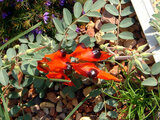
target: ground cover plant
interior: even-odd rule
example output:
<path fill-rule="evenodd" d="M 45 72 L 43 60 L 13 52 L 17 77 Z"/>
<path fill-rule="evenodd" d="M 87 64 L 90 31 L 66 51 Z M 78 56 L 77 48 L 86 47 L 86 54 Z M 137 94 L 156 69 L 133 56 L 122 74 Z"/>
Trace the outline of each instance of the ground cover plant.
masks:
<path fill-rule="evenodd" d="M 107 0 L 109 1 L 99 0 L 73 1 L 67 1 L 63 0 L 57 1 L 52 1 L 48 0 L 44 1 L 39 0 L 35 1 L 24 0 L 18 1 L 14 1 L 15 11 L 10 15 L 6 8 L 10 7 L 11 2 L 2 0 L 0 3 L 2 11 L 1 25 L 6 27 L 6 23 L 8 27 L 12 22 L 18 22 L 14 20 L 9 21 L 9 17 L 14 16 L 17 12 L 22 18 L 22 20 L 18 19 L 20 24 L 16 24 L 16 30 L 13 26 L 12 31 L 7 30 L 3 26 L 1 29 L 1 39 L 4 40 L 7 34 L 9 38 L 22 31 L 26 28 L 25 31 L 12 38 L 0 47 L 1 52 L 0 61 L 0 72 L 1 94 L 0 115 L 1 119 L 26 119 L 53 119 L 76 120 L 85 118 L 96 120 L 123 119 L 137 119 L 141 120 L 146 119 L 154 119 L 158 118 L 159 108 L 159 74 L 160 62 L 147 64 L 148 58 L 153 54 L 148 52 L 147 44 L 144 43 L 135 48 L 137 37 L 142 37 L 140 32 L 135 31 L 131 28 L 136 24 L 137 19 L 134 16 L 134 10 L 129 0 Z M 29 26 L 24 26 L 28 20 L 24 15 L 29 14 Z M 32 3 L 38 3 L 33 6 Z M 63 6 L 63 10 L 59 8 Z M 129 42 L 129 46 L 125 44 Z"/>

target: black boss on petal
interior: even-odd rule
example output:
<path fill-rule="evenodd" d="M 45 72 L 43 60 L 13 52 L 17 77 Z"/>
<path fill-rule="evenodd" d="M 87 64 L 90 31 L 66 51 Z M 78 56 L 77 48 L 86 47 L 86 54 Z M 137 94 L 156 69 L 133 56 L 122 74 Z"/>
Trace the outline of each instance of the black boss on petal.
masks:
<path fill-rule="evenodd" d="M 101 57 L 101 53 L 100 50 L 94 49 L 96 50 L 92 50 L 93 55 L 94 53 L 94 58 L 100 58 Z"/>
<path fill-rule="evenodd" d="M 97 76 L 98 72 L 96 69 L 91 69 L 88 73 L 88 77 L 95 78 Z"/>
<path fill-rule="evenodd" d="M 65 50 L 63 49 L 61 49 L 60 52 L 62 53 L 62 57 L 66 57 L 66 53 L 67 54 Z"/>
<path fill-rule="evenodd" d="M 80 46 L 85 49 L 87 49 L 87 48 L 84 43 L 79 43 L 77 46 L 77 47 Z"/>
<path fill-rule="evenodd" d="M 67 74 L 71 74 L 72 70 L 72 67 L 70 63 L 68 62 L 66 62 L 67 67 L 66 68 L 65 73 Z"/>

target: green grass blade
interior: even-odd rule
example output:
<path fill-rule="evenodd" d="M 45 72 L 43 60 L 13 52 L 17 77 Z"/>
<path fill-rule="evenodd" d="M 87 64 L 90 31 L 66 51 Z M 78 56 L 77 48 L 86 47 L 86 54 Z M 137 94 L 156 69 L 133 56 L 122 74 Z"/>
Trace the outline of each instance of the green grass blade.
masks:
<path fill-rule="evenodd" d="M 4 112 L 5 120 L 10 120 L 8 109 L 8 104 L 7 106 L 8 101 L 5 101 L 5 99 L 2 93 L 1 96 L 4 108 L 5 111 Z"/>
<path fill-rule="evenodd" d="M 43 23 L 41 22 L 38 23 L 27 30 L 14 37 L 11 39 L 6 43 L 1 46 L 0 49 L 1 51 L 3 49 L 16 40 L 21 37 L 33 30 L 38 27 Z"/>

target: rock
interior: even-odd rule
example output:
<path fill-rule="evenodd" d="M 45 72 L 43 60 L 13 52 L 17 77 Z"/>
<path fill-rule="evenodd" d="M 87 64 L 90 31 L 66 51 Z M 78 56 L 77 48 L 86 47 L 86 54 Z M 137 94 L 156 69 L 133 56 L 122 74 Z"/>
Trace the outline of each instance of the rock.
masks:
<path fill-rule="evenodd" d="M 56 112 L 62 112 L 62 107 L 63 105 L 61 100 L 59 101 L 58 102 L 56 108 Z"/>
<path fill-rule="evenodd" d="M 50 110 L 49 115 L 53 117 L 55 114 L 55 107 L 54 107 L 50 108 Z"/>
<path fill-rule="evenodd" d="M 119 74 L 120 70 L 119 71 L 119 66 L 117 65 L 115 66 L 109 71 L 111 74 L 115 75 L 115 76 Z"/>
<path fill-rule="evenodd" d="M 104 34 L 104 32 L 100 31 L 95 34 L 96 42 L 98 45 L 104 44 L 106 40 L 102 39 L 102 37 Z"/>
<path fill-rule="evenodd" d="M 101 30 L 100 29 L 102 25 L 101 20 L 99 18 L 95 23 L 95 27 L 97 30 Z"/>
<path fill-rule="evenodd" d="M 64 120 L 66 116 L 65 113 L 60 113 L 62 114 L 58 115 L 59 118 Z"/>
<path fill-rule="evenodd" d="M 47 108 L 43 108 L 44 113 L 49 114 L 49 109 Z"/>
<path fill-rule="evenodd" d="M 71 102 L 69 102 L 66 107 L 71 110 L 72 108 L 73 110 L 73 106 Z"/>
<path fill-rule="evenodd" d="M 72 103 L 72 105 L 77 106 L 78 105 L 78 101 L 77 98 L 73 98 Z"/>
<path fill-rule="evenodd" d="M 87 88 L 83 89 L 83 94 L 86 98 L 89 94 L 93 89 L 92 87 L 91 87 L 85 87 Z"/>
<path fill-rule="evenodd" d="M 89 37 L 94 37 L 95 35 L 95 33 L 94 28 L 88 28 L 86 32 L 87 33 Z"/>
<path fill-rule="evenodd" d="M 55 105 L 53 103 L 49 102 L 43 102 L 41 103 L 40 104 L 40 108 L 44 109 L 42 108 L 48 108 L 55 107 Z"/>
<path fill-rule="evenodd" d="M 80 120 L 91 120 L 91 118 L 89 117 L 84 116 L 86 117 L 81 117 Z"/>
<path fill-rule="evenodd" d="M 56 102 L 60 99 L 57 99 L 56 94 L 52 92 L 48 92 L 50 93 L 47 93 L 47 100 L 48 98 L 51 102 L 56 103 L 58 103 Z"/>
<path fill-rule="evenodd" d="M 142 38 L 140 38 L 137 43 L 136 46 L 137 48 L 145 44 L 146 44 L 146 40 Z"/>
<path fill-rule="evenodd" d="M 60 96 L 65 99 L 66 99 L 66 94 L 65 96 L 61 90 L 60 92 Z"/>
<path fill-rule="evenodd" d="M 79 119 L 83 116 L 82 115 L 81 113 L 77 113 L 76 116 L 76 120 L 81 120 Z"/>
<path fill-rule="evenodd" d="M 64 105 L 68 105 L 66 104 L 68 103 L 66 99 L 63 99 L 62 102 Z"/>
<path fill-rule="evenodd" d="M 45 114 L 42 110 L 40 110 L 37 115 L 38 118 L 40 118 L 46 115 Z"/>
<path fill-rule="evenodd" d="M 136 44 L 136 40 L 127 40 L 123 43 L 124 47 L 132 49 Z"/>
<path fill-rule="evenodd" d="M 31 112 L 34 113 L 36 113 L 40 110 L 40 106 L 39 105 L 35 105 L 30 107 L 31 108 Z"/>
<path fill-rule="evenodd" d="M 58 91 L 59 87 L 59 85 L 57 83 L 54 88 L 55 91 Z"/>

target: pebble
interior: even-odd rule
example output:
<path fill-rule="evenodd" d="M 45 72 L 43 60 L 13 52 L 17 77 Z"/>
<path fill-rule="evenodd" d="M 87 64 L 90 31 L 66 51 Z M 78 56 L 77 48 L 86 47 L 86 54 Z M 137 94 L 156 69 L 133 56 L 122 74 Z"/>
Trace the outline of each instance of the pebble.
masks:
<path fill-rule="evenodd" d="M 71 110 L 72 108 L 73 110 L 73 106 L 71 102 L 69 102 L 66 107 Z"/>
<path fill-rule="evenodd" d="M 38 118 L 40 118 L 46 115 L 45 114 L 42 110 L 40 110 L 37 115 Z"/>
<path fill-rule="evenodd" d="M 96 103 L 101 102 L 103 101 L 102 97 L 99 95 L 95 97 L 93 101 L 94 102 Z"/>
<path fill-rule="evenodd" d="M 66 99 L 66 94 L 65 96 L 61 90 L 60 92 L 60 96 L 65 99 Z"/>
<path fill-rule="evenodd" d="M 59 118 L 64 120 L 66 116 L 65 113 L 60 113 L 62 114 L 58 115 Z"/>
<path fill-rule="evenodd" d="M 35 105 L 30 107 L 31 108 L 31 112 L 34 113 L 36 113 L 40 110 L 40 106 L 39 105 Z"/>
<path fill-rule="evenodd" d="M 47 114 L 49 114 L 49 109 L 47 108 L 43 108 L 43 111 Z"/>
<path fill-rule="evenodd" d="M 48 108 L 55 107 L 55 105 L 53 103 L 49 102 L 43 102 L 41 103 L 40 104 L 40 108 L 44 109 L 42 108 Z"/>
<path fill-rule="evenodd" d="M 77 98 L 73 98 L 72 101 L 72 105 L 77 106 L 78 105 L 78 101 Z"/>
<path fill-rule="evenodd" d="M 59 87 L 59 85 L 57 83 L 54 88 L 55 91 L 58 91 Z"/>
<path fill-rule="evenodd" d="M 50 112 L 49 113 L 51 117 L 52 115 L 52 118 L 55 114 L 55 107 L 51 107 L 53 108 L 50 108 Z"/>
<path fill-rule="evenodd" d="M 100 29 L 102 25 L 101 20 L 100 19 L 96 21 L 95 23 L 95 27 L 97 30 L 101 30 Z"/>
<path fill-rule="evenodd" d="M 124 47 L 126 47 L 132 49 L 136 44 L 137 43 L 136 40 L 127 40 L 123 43 Z"/>
<path fill-rule="evenodd" d="M 91 120 L 91 118 L 89 117 L 84 116 L 86 117 L 81 117 L 80 120 Z"/>
<path fill-rule="evenodd" d="M 83 94 L 86 98 L 89 94 L 93 89 L 91 87 L 87 87 L 83 89 Z"/>
<path fill-rule="evenodd" d="M 58 101 L 56 108 L 56 112 L 62 112 L 62 101 L 60 101 L 62 100 Z"/>
<path fill-rule="evenodd" d="M 51 92 L 47 93 L 47 99 L 54 103 L 57 103 L 58 100 L 55 93 Z"/>
<path fill-rule="evenodd" d="M 79 119 L 83 116 L 82 115 L 81 113 L 77 113 L 76 116 L 76 120 L 81 120 Z"/>

